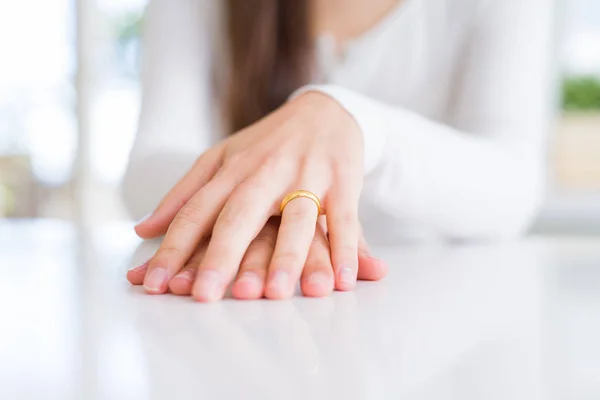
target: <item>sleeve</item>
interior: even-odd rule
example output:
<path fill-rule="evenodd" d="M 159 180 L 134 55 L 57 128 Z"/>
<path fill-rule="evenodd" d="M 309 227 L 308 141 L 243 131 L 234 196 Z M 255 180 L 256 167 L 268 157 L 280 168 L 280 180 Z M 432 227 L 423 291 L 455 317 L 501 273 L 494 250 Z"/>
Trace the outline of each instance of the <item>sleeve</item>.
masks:
<path fill-rule="evenodd" d="M 141 78 L 143 95 L 137 135 L 130 153 L 129 162 L 122 184 L 122 199 L 131 216 L 137 219 L 154 209 L 160 200 L 176 183 L 192 165 L 195 160 L 214 141 L 213 116 L 211 108 L 210 50 L 211 36 L 210 24 L 211 16 L 210 1 L 186 0 L 151 0 L 144 15 Z"/>
<path fill-rule="evenodd" d="M 546 142 L 554 96 L 552 89 L 552 8 L 549 0 L 492 0 L 482 6 L 469 37 L 467 53 L 462 63 L 449 125 L 434 122 L 408 110 L 392 107 L 341 87 L 328 85 L 308 85 L 294 94 L 315 90 L 327 94 L 340 103 L 354 118 L 363 133 L 365 152 L 365 175 L 363 201 L 368 205 L 390 214 L 391 220 L 423 225 L 444 237 L 452 239 L 471 239 L 513 236 L 526 229 L 536 214 L 541 202 L 544 186 Z"/>

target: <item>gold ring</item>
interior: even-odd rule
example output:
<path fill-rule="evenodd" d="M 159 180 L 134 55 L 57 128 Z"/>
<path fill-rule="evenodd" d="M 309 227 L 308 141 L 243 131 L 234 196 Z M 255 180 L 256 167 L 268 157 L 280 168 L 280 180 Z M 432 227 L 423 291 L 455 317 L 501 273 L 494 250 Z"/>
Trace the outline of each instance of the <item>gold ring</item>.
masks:
<path fill-rule="evenodd" d="M 313 193 L 309 191 L 303 190 L 299 190 L 291 193 L 284 197 L 281 203 L 280 208 L 280 213 L 283 214 L 284 209 L 288 203 L 294 199 L 301 197 L 309 198 L 317 205 L 318 213 L 317 215 L 322 215 L 323 211 L 320 199 Z"/>

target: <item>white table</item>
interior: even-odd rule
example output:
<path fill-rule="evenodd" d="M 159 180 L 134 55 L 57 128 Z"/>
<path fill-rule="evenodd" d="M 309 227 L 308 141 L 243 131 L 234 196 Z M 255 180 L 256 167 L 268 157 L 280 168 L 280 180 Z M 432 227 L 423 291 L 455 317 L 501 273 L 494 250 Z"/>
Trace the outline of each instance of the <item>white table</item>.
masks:
<path fill-rule="evenodd" d="M 376 251 L 391 263 L 390 277 L 380 283 L 361 283 L 353 293 L 337 293 L 326 299 L 295 298 L 290 301 L 226 301 L 209 305 L 174 296 L 149 296 L 125 283 L 124 273 L 139 242 L 126 225 L 100 227 L 83 231 L 58 221 L 0 222 L 0 399 L 389 399 L 487 399 L 600 399 L 600 239 L 534 238 L 499 245 L 427 246 L 406 245 Z M 146 243 L 137 249 L 134 259 L 144 258 L 157 243 Z"/>

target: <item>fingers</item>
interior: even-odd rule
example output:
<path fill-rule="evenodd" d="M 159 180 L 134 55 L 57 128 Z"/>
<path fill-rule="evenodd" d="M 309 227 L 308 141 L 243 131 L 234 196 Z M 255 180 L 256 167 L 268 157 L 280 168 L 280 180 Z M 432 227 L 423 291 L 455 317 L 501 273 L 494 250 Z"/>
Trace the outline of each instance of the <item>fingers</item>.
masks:
<path fill-rule="evenodd" d="M 276 203 L 280 195 L 280 188 L 285 186 L 289 177 L 279 169 L 267 164 L 260 169 L 256 174 L 242 183 L 232 194 L 219 215 L 214 227 L 211 240 L 204 260 L 199 270 L 198 278 L 194 286 L 194 299 L 201 301 L 214 301 L 222 298 L 226 288 L 235 275 L 245 254 L 253 239 L 258 235 L 269 219 L 276 211 Z"/>
<path fill-rule="evenodd" d="M 163 235 L 167 232 L 169 225 L 183 206 L 188 202 L 197 191 L 213 178 L 221 165 L 223 151 L 220 145 L 209 150 L 199 157 L 195 164 L 190 170 L 163 199 L 154 212 L 144 220 L 138 223 L 135 228 L 136 233 L 141 237 L 146 239 Z"/>
<path fill-rule="evenodd" d="M 176 295 L 184 296 L 188 296 L 191 294 L 193 283 L 196 277 L 197 271 L 197 264 L 195 265 L 187 265 L 176 275 L 169 281 L 168 285 L 170 292 Z"/>
<path fill-rule="evenodd" d="M 307 198 L 299 197 L 289 202 L 283 211 L 276 245 L 269 269 L 265 296 L 272 299 L 283 299 L 291 296 L 305 264 L 315 231 L 318 214 L 318 209 L 314 201 Z"/>
<path fill-rule="evenodd" d="M 270 221 L 253 241 L 249 247 L 243 259 L 236 279 L 231 288 L 233 297 L 239 299 L 257 299 L 263 297 L 265 278 L 266 280 L 267 271 L 275 246 L 277 235 L 278 222 L 272 222 Z"/>
<path fill-rule="evenodd" d="M 127 271 L 126 277 L 129 282 L 133 285 L 141 285 L 143 282 L 148 266 L 149 262 L 146 262 L 141 265 L 133 268 Z"/>
<path fill-rule="evenodd" d="M 332 292 L 334 285 L 334 276 L 331 262 L 329 246 L 324 227 L 318 222 L 315 233 L 302 274 L 301 281 L 301 290 L 304 295 L 310 297 L 322 297 L 327 296 Z"/>
<path fill-rule="evenodd" d="M 350 189 L 348 185 L 341 184 L 335 186 L 327 197 L 327 222 L 333 267 L 335 274 L 335 285 L 336 289 L 345 291 L 354 288 L 356 281 L 358 269 L 358 243 L 359 237 L 358 202 L 359 194 Z"/>
<path fill-rule="evenodd" d="M 243 259 L 236 279 L 232 287 L 232 294 L 235 299 L 256 299 L 263 296 L 266 274 L 275 246 L 279 222 L 277 218 L 272 218 L 251 244 Z M 314 238 L 310 247 L 300 282 L 303 295 L 310 297 L 321 297 L 328 296 L 332 291 L 334 278 L 325 224 L 321 219 L 317 224 Z M 388 273 L 388 266 L 386 262 L 370 255 L 370 249 L 361 233 L 358 244 L 358 280 L 364 280 L 375 281 L 383 279 Z M 170 280 L 168 285 L 171 292 L 178 295 L 190 295 L 197 272 L 198 267 L 206 250 L 204 242 L 196 251 L 183 270 Z M 127 280 L 134 285 L 142 285 L 148 266 L 148 261 L 140 266 L 130 269 L 127 273 Z"/>
<path fill-rule="evenodd" d="M 215 178 L 193 196 L 189 201 L 177 214 L 170 226 L 157 252 L 150 261 L 147 273 L 144 281 L 144 285 L 148 293 L 157 294 L 164 293 L 167 289 L 167 283 L 182 267 L 192 255 L 202 239 L 208 235 L 215 222 L 218 213 L 222 208 L 228 196 L 236 185 L 235 181 L 223 176 L 219 178 Z"/>
<path fill-rule="evenodd" d="M 364 280 L 375 281 L 383 279 L 387 275 L 388 269 L 387 263 L 379 258 L 372 257 L 370 254 L 370 250 L 362 232 L 359 236 L 358 248 L 359 246 L 358 255 L 359 259 L 358 278 L 360 280 Z"/>
<path fill-rule="evenodd" d="M 185 296 L 190 295 L 192 290 L 193 284 L 196 278 L 198 266 L 202 262 L 206 249 L 206 242 L 203 242 L 198 248 L 182 270 L 178 273 L 169 281 L 168 286 L 170 290 L 173 294 Z"/>

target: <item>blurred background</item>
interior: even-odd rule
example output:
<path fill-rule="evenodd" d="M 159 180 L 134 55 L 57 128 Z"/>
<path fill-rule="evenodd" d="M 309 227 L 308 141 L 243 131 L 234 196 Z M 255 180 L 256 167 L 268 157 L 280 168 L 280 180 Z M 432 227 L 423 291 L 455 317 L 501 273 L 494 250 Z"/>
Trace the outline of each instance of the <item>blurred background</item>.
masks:
<path fill-rule="evenodd" d="M 57 218 L 93 224 L 129 219 L 119 200 L 119 183 L 125 169 L 129 150 L 134 138 L 140 101 L 140 89 L 137 75 L 143 10 L 148 0 L 21 0 L 0 2 L 0 166 L 0 217 L 30 218 L 34 217 Z M 546 205 L 532 230 L 537 233 L 570 234 L 600 234 L 600 2 L 596 0 L 559 0 L 559 18 L 556 35 L 556 47 L 561 77 L 557 90 L 561 93 L 548 161 L 549 191 Z"/>

